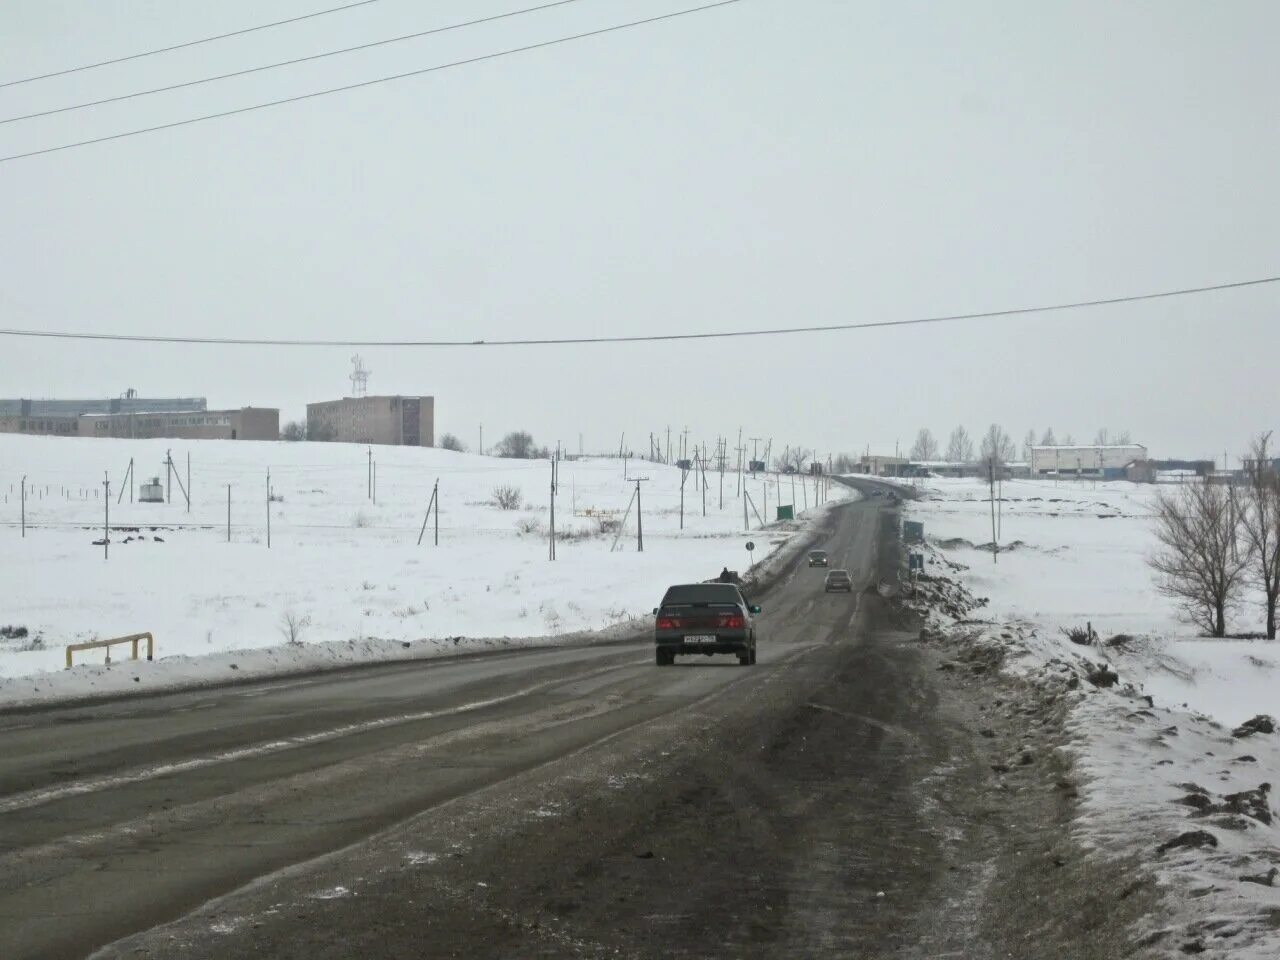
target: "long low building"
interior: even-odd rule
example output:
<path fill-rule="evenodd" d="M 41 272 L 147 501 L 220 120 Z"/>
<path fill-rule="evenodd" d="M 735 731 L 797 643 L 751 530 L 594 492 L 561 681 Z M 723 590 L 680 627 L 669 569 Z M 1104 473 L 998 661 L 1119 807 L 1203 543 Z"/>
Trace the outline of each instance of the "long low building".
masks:
<path fill-rule="evenodd" d="M 1129 464 L 1148 458 L 1147 448 L 1139 444 L 1112 445 L 1032 446 L 1031 451 L 1031 476 L 1062 476 L 1124 479 Z"/>
<path fill-rule="evenodd" d="M 307 404 L 307 437 L 311 440 L 429 447 L 434 445 L 434 396 L 400 396 L 349 397 L 338 400 Z"/>
<path fill-rule="evenodd" d="M 203 398 L 184 402 L 185 408 L 170 411 L 154 409 L 71 413 L 84 401 L 23 401 L 17 412 L 11 407 L 0 406 L 0 433 L 15 433 L 46 436 L 148 439 L 157 438 L 192 439 L 279 440 L 279 409 L 246 407 L 230 410 L 206 410 Z M 143 401 L 155 404 L 164 401 Z M 98 403 L 89 401 L 91 408 Z"/>
<path fill-rule="evenodd" d="M 144 439 L 155 438 L 252 440 L 280 440 L 280 414 L 278 409 L 247 407 L 234 410 L 208 410 L 197 412 L 168 412 L 91 414 L 78 417 L 79 436 Z"/>

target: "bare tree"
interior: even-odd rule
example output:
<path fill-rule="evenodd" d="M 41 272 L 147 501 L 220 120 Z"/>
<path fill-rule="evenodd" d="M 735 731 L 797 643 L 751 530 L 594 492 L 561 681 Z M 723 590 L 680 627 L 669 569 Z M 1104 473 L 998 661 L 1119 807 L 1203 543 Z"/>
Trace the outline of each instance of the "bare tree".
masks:
<path fill-rule="evenodd" d="M 981 441 L 980 453 L 982 461 L 993 460 L 998 464 L 1005 464 L 1015 458 L 1015 447 L 1012 440 L 999 424 L 992 423 Z"/>
<path fill-rule="evenodd" d="M 1271 431 L 1259 435 L 1251 442 L 1249 456 L 1245 459 L 1247 482 L 1241 518 L 1244 539 L 1249 549 L 1249 561 L 1252 568 L 1251 578 L 1263 591 L 1266 610 L 1267 639 L 1276 640 L 1277 626 L 1277 602 L 1280 597 L 1280 476 L 1275 469 L 1269 447 Z"/>
<path fill-rule="evenodd" d="M 438 446 L 443 449 L 456 452 L 466 452 L 466 445 L 455 435 L 451 433 L 446 433 L 441 436 Z"/>
<path fill-rule="evenodd" d="M 513 431 L 504 436 L 497 446 L 496 450 L 498 457 L 521 459 L 536 458 L 539 452 L 531 435 L 525 431 Z"/>
<path fill-rule="evenodd" d="M 804 473 L 812 452 L 802 447 L 794 448 L 787 447 L 780 459 L 780 463 L 784 472 Z"/>
<path fill-rule="evenodd" d="M 281 431 L 280 435 L 282 440 L 295 442 L 305 440 L 307 437 L 306 424 L 300 421 L 292 421 L 285 424 Z"/>
<path fill-rule="evenodd" d="M 847 474 L 855 472 L 859 462 L 857 458 L 849 454 L 841 453 L 834 458 L 834 470 L 836 474 Z"/>
<path fill-rule="evenodd" d="M 281 616 L 278 628 L 285 638 L 287 643 L 294 645 L 302 644 L 302 637 L 307 628 L 311 625 L 311 618 L 305 615 L 299 616 L 294 610 L 285 610 Z"/>
<path fill-rule="evenodd" d="M 1040 444 L 1042 446 L 1057 446 L 1057 441 L 1053 430 L 1051 427 L 1046 430 L 1041 439 Z"/>
<path fill-rule="evenodd" d="M 1132 444 L 1133 442 L 1131 432 L 1127 429 L 1120 432 L 1115 438 L 1115 444 L 1123 446 Z"/>
<path fill-rule="evenodd" d="M 974 458 L 974 446 L 967 432 L 963 426 L 958 426 L 949 436 L 945 459 L 950 462 L 972 462 Z"/>
<path fill-rule="evenodd" d="M 912 460 L 919 461 L 934 461 L 938 459 L 939 451 L 936 439 L 928 428 L 921 428 L 909 455 Z"/>
<path fill-rule="evenodd" d="M 1160 546 L 1147 560 L 1158 576 L 1157 587 L 1161 593 L 1177 601 L 1189 621 L 1216 638 L 1225 636 L 1228 615 L 1237 601 L 1248 560 L 1247 551 L 1239 551 L 1240 519 L 1225 485 L 1207 483 L 1181 485 L 1177 494 L 1159 493 L 1156 504 L 1156 536 Z"/>
<path fill-rule="evenodd" d="M 1110 444 L 1109 435 L 1109 430 L 1104 427 L 1099 429 L 1094 438 L 1094 445 L 1099 446 L 1106 446 Z"/>
<path fill-rule="evenodd" d="M 1062 444 L 1064 446 L 1074 446 L 1076 442 L 1072 434 L 1068 432 L 1064 437 Z"/>
<path fill-rule="evenodd" d="M 1024 438 L 1023 445 L 1023 459 L 1030 463 L 1032 456 L 1032 448 L 1037 445 L 1035 431 L 1033 429 L 1028 431 Z"/>

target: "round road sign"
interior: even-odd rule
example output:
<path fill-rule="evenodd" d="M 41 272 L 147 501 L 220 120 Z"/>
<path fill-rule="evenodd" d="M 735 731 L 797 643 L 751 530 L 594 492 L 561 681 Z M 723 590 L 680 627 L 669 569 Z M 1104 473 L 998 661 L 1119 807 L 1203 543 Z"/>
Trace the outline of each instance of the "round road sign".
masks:
<path fill-rule="evenodd" d="M 753 542 L 748 541 L 745 548 L 749 551 L 754 551 L 755 546 Z"/>

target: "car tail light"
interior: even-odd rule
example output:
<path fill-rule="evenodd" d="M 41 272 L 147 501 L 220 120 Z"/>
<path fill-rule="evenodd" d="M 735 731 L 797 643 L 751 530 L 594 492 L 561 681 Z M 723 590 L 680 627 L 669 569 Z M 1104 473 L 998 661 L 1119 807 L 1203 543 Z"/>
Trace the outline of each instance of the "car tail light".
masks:
<path fill-rule="evenodd" d="M 745 620 L 740 614 L 725 614 L 720 616 L 719 621 L 720 628 L 735 629 L 741 629 L 745 627 Z"/>
<path fill-rule="evenodd" d="M 681 625 L 681 621 L 679 618 L 670 616 L 659 616 L 656 621 L 656 629 L 663 630 L 670 630 L 679 629 Z"/>

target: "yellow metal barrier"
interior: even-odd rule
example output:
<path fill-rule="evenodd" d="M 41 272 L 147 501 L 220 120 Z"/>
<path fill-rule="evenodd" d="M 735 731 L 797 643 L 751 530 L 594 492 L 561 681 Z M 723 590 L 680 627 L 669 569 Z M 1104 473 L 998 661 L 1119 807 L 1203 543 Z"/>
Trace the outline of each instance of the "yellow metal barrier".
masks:
<path fill-rule="evenodd" d="M 139 660 L 139 641 L 146 639 L 146 659 L 151 662 L 154 658 L 154 638 L 151 632 L 145 632 L 123 637 L 75 644 L 66 646 L 66 668 L 71 668 L 73 660 L 73 652 L 106 647 L 106 663 L 110 664 L 110 646 L 121 643 L 131 643 L 131 660 Z"/>

